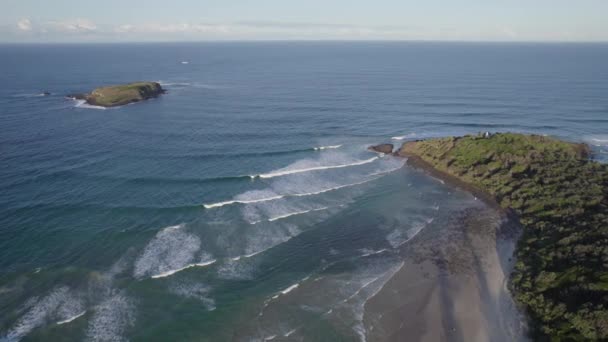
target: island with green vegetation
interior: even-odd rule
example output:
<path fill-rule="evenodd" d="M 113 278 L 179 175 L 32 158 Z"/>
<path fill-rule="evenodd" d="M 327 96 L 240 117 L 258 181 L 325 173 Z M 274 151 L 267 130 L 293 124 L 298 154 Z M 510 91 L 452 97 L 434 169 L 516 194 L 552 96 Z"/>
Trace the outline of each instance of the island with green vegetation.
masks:
<path fill-rule="evenodd" d="M 98 88 L 87 94 L 68 95 L 72 98 L 86 101 L 90 105 L 105 107 L 116 107 L 157 97 L 165 92 L 165 91 L 158 82 L 138 82 L 128 84 L 102 87 Z"/>
<path fill-rule="evenodd" d="M 406 142 L 395 154 L 408 157 L 408 162 L 460 183 L 472 191 L 482 193 L 504 209 L 515 213 L 523 227 L 523 233 L 517 245 L 515 268 L 510 278 L 510 288 L 516 300 L 525 310 L 531 321 L 531 333 L 536 340 L 550 339 L 556 341 L 608 339 L 608 165 L 590 160 L 590 149 L 584 144 L 571 143 L 544 136 L 506 133 L 498 134 L 484 134 Z"/>

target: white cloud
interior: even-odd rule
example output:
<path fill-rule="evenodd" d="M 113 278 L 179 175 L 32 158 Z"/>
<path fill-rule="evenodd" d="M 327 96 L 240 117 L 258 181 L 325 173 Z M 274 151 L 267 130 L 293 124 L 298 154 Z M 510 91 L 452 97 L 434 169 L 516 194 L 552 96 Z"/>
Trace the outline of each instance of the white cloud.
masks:
<path fill-rule="evenodd" d="M 500 28 L 499 30 L 506 38 L 515 40 L 516 39 L 518 38 L 518 32 L 513 29 L 509 27 L 502 27 L 504 28 Z"/>
<path fill-rule="evenodd" d="M 31 21 L 27 18 L 22 18 L 24 19 L 20 19 L 17 23 L 17 28 L 21 31 L 31 31 L 32 29 L 32 25 Z"/>
<path fill-rule="evenodd" d="M 402 26 L 370 26 L 316 23 L 254 22 L 217 23 L 161 23 L 127 24 L 114 27 L 111 32 L 120 34 L 143 35 L 158 35 L 195 38 L 240 38 L 249 37 L 272 38 L 313 38 L 317 37 L 332 38 L 358 37 L 369 38 L 377 37 L 394 38 L 404 37 L 411 33 L 411 28 Z"/>
<path fill-rule="evenodd" d="M 46 29 L 56 31 L 62 32 L 79 33 L 87 33 L 96 32 L 98 28 L 95 23 L 87 19 L 78 18 L 62 21 L 57 21 L 49 22 L 44 25 Z"/>
<path fill-rule="evenodd" d="M 71 18 L 53 21 L 32 21 L 28 18 L 23 18 L 16 23 L 7 25 L 4 29 L 0 25 L 0 30 L 19 39 L 29 38 L 44 41 L 186 41 L 213 40 L 386 40 L 469 40 L 510 41 L 523 40 L 552 41 L 575 40 L 606 40 L 603 35 L 591 35 L 575 31 L 537 30 L 533 32 L 521 27 L 504 25 L 473 29 L 454 26 L 449 27 L 394 25 L 377 25 L 307 22 L 255 21 L 206 22 L 128 22 L 120 25 L 98 24 L 86 18 Z"/>

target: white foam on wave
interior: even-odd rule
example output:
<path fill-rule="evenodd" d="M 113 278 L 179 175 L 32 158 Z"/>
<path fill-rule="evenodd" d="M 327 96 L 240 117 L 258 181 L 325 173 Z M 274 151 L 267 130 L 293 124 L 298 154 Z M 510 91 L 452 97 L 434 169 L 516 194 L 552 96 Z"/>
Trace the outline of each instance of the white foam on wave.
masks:
<path fill-rule="evenodd" d="M 365 257 L 366 257 L 383 253 L 389 250 L 385 249 L 382 249 L 375 251 L 376 250 L 364 249 L 362 250 L 360 250 L 364 253 L 360 256 Z"/>
<path fill-rule="evenodd" d="M 204 204 L 203 206 L 208 209 L 220 207 L 224 206 L 238 203 L 243 204 L 249 204 L 261 202 L 271 201 L 283 198 L 285 196 L 281 195 L 277 195 L 277 196 L 249 200 L 241 199 L 243 200 L 238 200 L 238 199 L 221 202 L 214 203 L 210 204 Z"/>
<path fill-rule="evenodd" d="M 324 146 L 314 147 L 314 150 L 317 151 L 325 150 L 330 149 L 337 149 L 341 147 L 342 147 L 341 143 L 340 145 L 332 145 Z"/>
<path fill-rule="evenodd" d="M 317 195 L 341 189 L 350 187 L 364 184 L 372 181 L 378 179 L 378 177 L 373 177 L 375 178 L 366 179 L 362 181 L 354 183 L 347 184 L 341 185 L 336 186 L 320 190 L 306 193 L 296 194 L 291 195 L 289 196 L 297 197 L 301 197 L 308 196 Z"/>
<path fill-rule="evenodd" d="M 162 86 L 190 86 L 191 84 L 192 83 L 184 82 L 167 82 L 159 81 L 158 83 Z"/>
<path fill-rule="evenodd" d="M 242 255 L 234 257 L 231 258 L 232 261 L 238 261 L 244 258 L 250 258 L 263 252 L 267 250 L 266 249 L 264 250 L 263 250 L 256 252 L 244 255 Z"/>
<path fill-rule="evenodd" d="M 239 262 L 243 257 L 239 257 L 234 259 L 229 259 L 220 266 L 217 270 L 217 274 L 218 278 L 222 279 L 233 280 L 249 280 L 253 279 L 254 268 L 252 264 L 248 262 Z"/>
<path fill-rule="evenodd" d="M 401 136 L 396 136 L 390 138 L 393 140 L 404 140 L 410 138 L 416 137 L 418 135 L 415 133 L 411 133 Z"/>
<path fill-rule="evenodd" d="M 301 197 L 317 195 L 345 188 L 364 184 L 370 182 L 379 178 L 380 177 L 373 177 L 359 182 L 335 186 L 315 191 L 303 193 L 298 193 L 279 195 L 280 194 L 271 193 L 274 194 L 268 197 L 247 200 L 243 199 L 237 199 L 209 204 L 204 204 L 204 207 L 208 209 L 215 208 L 238 203 L 243 204 L 251 204 L 272 201 L 289 197 Z M 259 193 L 259 191 L 251 191 L 240 196 L 243 196 L 255 193 Z M 267 194 L 270 192 L 264 192 Z"/>
<path fill-rule="evenodd" d="M 87 310 L 85 310 L 73 316 L 61 321 L 59 321 L 55 324 L 60 325 L 62 325 L 68 323 L 69 323 L 84 315 L 85 315 L 86 311 Z"/>
<path fill-rule="evenodd" d="M 307 164 L 310 165 L 310 160 L 299 161 L 284 169 L 268 175 L 299 173 L 299 176 L 280 178 L 271 185 L 272 189 L 248 191 L 230 200 L 213 203 L 203 204 L 204 208 L 209 209 L 221 207 L 234 204 L 253 204 L 273 201 L 290 197 L 301 197 L 317 195 L 328 192 L 363 184 L 378 179 L 374 176 L 382 176 L 402 168 L 405 163 L 404 160 L 391 158 L 386 160 L 380 165 L 375 172 L 365 175 L 359 175 L 358 179 L 364 178 L 362 180 L 346 184 L 337 184 L 333 182 L 329 182 L 311 173 L 301 173 L 305 170 L 310 170 L 318 167 L 301 168 L 300 167 Z M 352 163 L 348 163 L 335 166 L 327 166 L 319 167 L 323 169 L 338 167 L 367 164 L 379 159 L 379 157 L 374 157 L 367 160 Z M 313 188 L 319 188 L 312 191 L 305 191 Z M 251 222 L 260 220 L 254 218 Z M 314 165 L 320 162 L 313 162 Z M 347 179 L 352 177 L 342 177 Z"/>
<path fill-rule="evenodd" d="M 50 94 L 40 93 L 25 93 L 21 94 L 17 94 L 11 95 L 11 97 L 16 98 L 26 98 L 41 97 L 50 96 Z"/>
<path fill-rule="evenodd" d="M 262 308 L 258 316 L 263 316 L 265 310 L 272 302 L 280 297 L 288 294 L 294 290 L 298 288 L 299 288 L 300 284 L 306 281 L 311 277 L 307 276 L 302 279 L 296 283 L 293 284 L 283 290 L 280 291 L 271 297 L 265 300 Z"/>
<path fill-rule="evenodd" d="M 210 297 L 211 287 L 198 283 L 175 283 L 170 286 L 169 291 L 174 294 L 187 298 L 190 298 L 198 300 L 203 303 L 203 304 L 208 311 L 212 311 L 216 309 L 216 305 L 214 299 Z"/>
<path fill-rule="evenodd" d="M 201 245 L 200 239 L 196 236 L 185 231 L 182 224 L 165 228 L 158 232 L 154 238 L 147 244 L 140 256 L 136 261 L 134 267 L 134 276 L 139 279 L 149 276 L 153 278 L 159 278 L 168 276 L 191 267 L 211 265 L 214 261 L 210 256 L 204 253 L 201 256 L 199 262 L 193 262 L 195 255 L 199 250 Z"/>
<path fill-rule="evenodd" d="M 167 277 L 187 269 L 195 267 L 203 267 L 208 266 L 214 264 L 217 260 L 213 259 L 208 261 L 197 263 L 192 263 L 180 268 L 172 270 L 167 271 L 163 273 L 157 274 L 150 277 L 153 279 L 155 279 Z"/>
<path fill-rule="evenodd" d="M 299 287 L 299 283 L 296 283 L 281 291 L 281 294 L 284 295 L 288 294 L 290 292 Z"/>
<path fill-rule="evenodd" d="M 425 227 L 433 222 L 435 218 L 428 218 L 421 222 L 417 222 L 413 224 L 412 228 L 405 232 L 398 229 L 396 229 L 387 235 L 386 239 L 393 248 L 397 248 L 410 241 L 422 231 Z"/>
<path fill-rule="evenodd" d="M 597 147 L 608 147 L 608 136 L 604 136 L 600 135 L 602 136 L 592 136 L 588 137 L 584 140 L 590 144 Z"/>
<path fill-rule="evenodd" d="M 301 215 L 312 212 L 323 211 L 329 209 L 329 207 L 322 207 L 320 208 L 315 208 L 311 209 L 292 212 L 269 218 L 267 220 L 263 220 L 251 221 L 250 224 L 258 224 L 265 221 L 272 222 L 283 219 L 293 216 Z"/>
<path fill-rule="evenodd" d="M 265 252 L 280 244 L 285 243 L 302 232 L 294 225 L 285 225 L 287 226 L 269 228 L 261 230 L 245 237 L 246 241 L 246 254 L 230 258 L 231 262 L 235 262 L 244 259 L 248 259 Z"/>
<path fill-rule="evenodd" d="M 331 285 L 337 288 L 338 292 L 336 295 L 344 299 L 330 306 L 324 315 L 329 315 L 333 313 L 341 320 L 347 318 L 353 321 L 352 329 L 359 337 L 361 341 L 366 341 L 367 333 L 363 320 L 366 303 L 383 289 L 385 285 L 403 266 L 405 262 L 393 263 L 385 261 L 378 261 L 363 268 L 360 272 L 356 272 L 352 274 L 347 278 L 332 282 Z"/>
<path fill-rule="evenodd" d="M 87 340 L 94 341 L 125 341 L 124 334 L 127 328 L 132 327 L 135 321 L 135 317 L 134 306 L 130 299 L 121 293 L 116 293 L 107 298 L 94 308 L 93 316 L 89 322 L 86 334 Z"/>
<path fill-rule="evenodd" d="M 250 176 L 252 178 L 271 178 L 300 173 L 307 172 L 325 170 L 343 168 L 362 165 L 374 162 L 376 160 L 380 157 L 374 157 L 365 160 L 361 160 L 350 163 L 333 165 L 329 165 L 317 166 L 299 169 L 292 169 L 290 168 L 280 169 L 274 172 L 269 173 Z"/>
<path fill-rule="evenodd" d="M 79 108 L 92 109 L 100 110 L 104 110 L 108 109 L 106 107 L 98 106 L 87 104 L 85 100 L 80 100 L 76 99 L 75 102 L 75 107 Z"/>
<path fill-rule="evenodd" d="M 9 341 L 18 341 L 35 329 L 46 324 L 50 321 L 56 320 L 68 322 L 72 320 L 71 318 L 84 310 L 84 304 L 79 296 L 74 295 L 68 287 L 65 286 L 53 289 L 47 296 L 41 298 L 35 297 L 28 300 L 24 306 L 25 312 L 3 338 Z"/>
<path fill-rule="evenodd" d="M 268 219 L 268 221 L 272 222 L 278 220 L 290 217 L 292 216 L 305 214 L 311 212 L 321 211 L 329 209 L 329 207 L 320 207 L 322 208 L 318 208 L 307 210 L 289 213 L 282 215 L 274 217 Z"/>

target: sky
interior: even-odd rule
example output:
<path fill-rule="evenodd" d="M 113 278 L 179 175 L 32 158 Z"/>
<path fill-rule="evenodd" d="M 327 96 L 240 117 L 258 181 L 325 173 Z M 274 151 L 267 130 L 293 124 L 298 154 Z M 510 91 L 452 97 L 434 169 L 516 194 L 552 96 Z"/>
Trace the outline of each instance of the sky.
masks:
<path fill-rule="evenodd" d="M 104 42 L 171 41 L 274 40 L 421 40 L 444 41 L 529 41 L 568 42 L 608 42 L 608 0 L 353 0 L 145 0 L 0 0 L 0 42 L 16 43 L 23 42 Z"/>

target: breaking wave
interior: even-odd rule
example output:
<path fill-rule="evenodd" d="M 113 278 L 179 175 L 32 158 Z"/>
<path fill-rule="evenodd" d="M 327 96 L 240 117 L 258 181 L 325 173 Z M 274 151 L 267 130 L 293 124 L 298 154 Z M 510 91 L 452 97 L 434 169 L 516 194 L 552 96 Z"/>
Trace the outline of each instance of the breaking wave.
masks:
<path fill-rule="evenodd" d="M 85 310 L 73 316 L 61 321 L 59 321 L 55 324 L 60 325 L 64 324 L 69 323 L 84 315 L 86 312 L 86 310 Z"/>
<path fill-rule="evenodd" d="M 434 218 L 430 218 L 420 222 L 418 222 L 413 225 L 412 228 L 405 232 L 398 229 L 394 230 L 386 236 L 386 241 L 390 244 L 392 248 L 397 248 L 401 246 L 411 240 L 421 232 L 425 228 L 434 221 Z"/>
<path fill-rule="evenodd" d="M 98 106 L 87 104 L 85 100 L 82 100 L 74 99 L 75 103 L 75 106 L 73 106 L 79 108 L 94 109 L 101 110 L 105 110 L 107 109 L 106 107 Z"/>
<path fill-rule="evenodd" d="M 210 204 L 204 204 L 203 206 L 208 209 L 239 203 L 240 204 L 248 204 L 262 202 L 271 201 L 283 198 L 284 197 L 286 197 L 282 195 L 279 195 L 275 196 L 264 198 L 248 200 L 232 200 L 221 202 L 214 203 Z"/>
<path fill-rule="evenodd" d="M 45 325 L 50 321 L 58 321 L 58 324 L 65 324 L 83 315 L 84 308 L 84 304 L 80 298 L 74 295 L 68 287 L 63 286 L 53 290 L 46 296 L 42 298 L 35 297 L 28 300 L 24 306 L 25 313 L 7 333 L 4 337 L 0 338 L 0 340 L 13 341 L 18 341 L 37 328 Z"/>
<path fill-rule="evenodd" d="M 390 138 L 393 140 L 404 140 L 409 138 L 413 138 L 417 136 L 417 134 L 415 133 L 411 133 L 401 136 L 396 136 Z"/>
<path fill-rule="evenodd" d="M 162 273 L 151 276 L 152 279 L 162 278 L 170 276 L 174 274 L 190 268 L 197 267 L 203 267 L 208 266 L 214 264 L 217 260 L 213 259 L 205 262 L 195 263 L 189 264 L 183 267 L 172 270 L 167 271 Z"/>
<path fill-rule="evenodd" d="M 297 215 L 305 214 L 311 212 L 326 210 L 329 208 L 327 207 L 321 207 L 323 208 L 319 208 L 301 211 L 289 213 L 282 215 L 274 217 L 268 219 L 270 222 L 286 218 Z"/>
<path fill-rule="evenodd" d="M 584 141 L 585 141 L 590 144 L 597 147 L 601 147 L 608 146 L 608 136 L 602 135 L 597 135 L 595 136 L 590 136 L 585 138 Z"/>
<path fill-rule="evenodd" d="M 286 218 L 293 216 L 306 214 L 307 213 L 312 212 L 321 211 L 329 209 L 329 207 L 323 207 L 319 208 L 315 208 L 311 209 L 292 212 L 269 218 L 266 220 L 261 220 L 249 222 L 252 224 L 257 224 L 265 221 L 272 222 Z"/>
<path fill-rule="evenodd" d="M 331 149 L 337 149 L 341 147 L 342 147 L 341 143 L 340 145 L 330 145 L 326 146 L 314 147 L 313 150 L 317 151 Z"/>
<path fill-rule="evenodd" d="M 307 168 L 297 169 L 281 169 L 274 172 L 263 174 L 249 176 L 252 178 L 271 178 L 283 176 L 293 174 L 314 171 L 343 168 L 362 165 L 370 163 L 378 159 L 380 157 L 375 157 L 365 160 L 356 161 L 352 163 L 334 165 L 320 166 L 316 166 Z"/>
<path fill-rule="evenodd" d="M 196 236 L 187 232 L 183 229 L 183 225 L 165 227 L 151 240 L 135 263 L 134 270 L 134 277 L 140 279 L 145 277 L 160 278 L 168 276 L 189 268 L 193 267 L 210 265 L 215 262 L 210 256 L 203 252 L 198 262 L 194 262 L 196 254 L 200 249 L 201 243 L 200 239 Z"/>
<path fill-rule="evenodd" d="M 380 177 L 373 177 L 362 181 L 348 184 L 340 185 L 316 191 L 304 193 L 299 193 L 279 195 L 277 194 L 267 197 L 255 199 L 237 199 L 209 204 L 204 204 L 203 206 L 208 209 L 239 203 L 240 204 L 249 204 L 272 201 L 288 197 L 301 197 L 317 195 L 328 192 L 334 191 L 345 188 L 364 184 L 370 182 L 379 178 Z M 252 191 L 244 194 L 258 193 L 263 191 Z M 384 173 L 391 172 L 388 171 Z"/>

